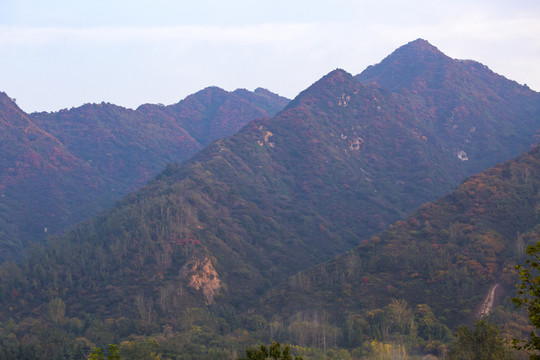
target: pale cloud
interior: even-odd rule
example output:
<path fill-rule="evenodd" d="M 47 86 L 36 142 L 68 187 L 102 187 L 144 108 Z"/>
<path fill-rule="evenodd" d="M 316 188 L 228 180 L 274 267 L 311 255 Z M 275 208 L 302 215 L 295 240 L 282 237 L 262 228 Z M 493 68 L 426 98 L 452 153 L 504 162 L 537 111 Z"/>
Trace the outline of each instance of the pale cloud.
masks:
<path fill-rule="evenodd" d="M 24 0 L 4 0 L 5 10 L 0 7 L 0 75 L 0 89 L 17 98 L 24 110 L 55 110 L 88 102 L 108 101 L 131 107 L 147 102 L 172 103 L 206 86 L 215 85 L 230 90 L 240 87 L 251 89 L 261 86 L 291 98 L 337 66 L 355 74 L 380 61 L 398 47 L 417 38 L 424 38 L 451 57 L 478 60 L 502 75 L 540 90 L 540 72 L 537 65 L 540 59 L 540 7 L 534 1 L 516 0 L 513 7 L 504 1 L 441 1 L 427 0 L 404 2 L 392 1 L 338 0 L 334 2 L 278 0 L 258 5 L 246 0 L 219 3 L 205 0 L 201 3 L 163 0 L 143 1 L 120 1 L 98 0 L 87 11 L 71 1 L 52 0 L 47 2 Z"/>
<path fill-rule="evenodd" d="M 238 43 L 249 45 L 295 41 L 298 37 L 307 35 L 314 26 L 310 24 L 259 24 L 261 25 L 237 26 L 209 26 L 199 25 L 156 27 L 120 27 L 116 26 L 83 28 L 57 27 L 36 27 L 0 26 L 0 45 L 5 44 L 35 45 L 39 46 L 53 43 L 90 42 L 105 44 L 130 44 L 159 43 L 179 41 L 189 42 Z"/>

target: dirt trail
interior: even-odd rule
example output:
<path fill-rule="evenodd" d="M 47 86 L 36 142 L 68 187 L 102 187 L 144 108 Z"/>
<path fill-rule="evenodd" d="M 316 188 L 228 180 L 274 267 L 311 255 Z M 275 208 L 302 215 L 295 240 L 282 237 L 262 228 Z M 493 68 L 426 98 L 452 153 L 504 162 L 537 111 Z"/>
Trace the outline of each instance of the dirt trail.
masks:
<path fill-rule="evenodd" d="M 495 299 L 496 290 L 499 285 L 498 283 L 491 287 L 488 293 L 479 310 L 478 314 L 478 318 L 480 318 L 489 314 L 492 310 Z"/>

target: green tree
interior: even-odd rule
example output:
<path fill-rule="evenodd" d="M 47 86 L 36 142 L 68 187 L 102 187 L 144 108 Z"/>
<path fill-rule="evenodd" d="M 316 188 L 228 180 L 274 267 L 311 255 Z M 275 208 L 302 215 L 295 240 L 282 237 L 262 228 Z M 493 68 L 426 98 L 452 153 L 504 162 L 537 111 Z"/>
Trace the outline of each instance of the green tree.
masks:
<path fill-rule="evenodd" d="M 511 299 L 515 305 L 526 309 L 528 313 L 529 319 L 535 330 L 531 331 L 529 340 L 525 341 L 513 340 L 514 346 L 518 349 L 524 349 L 535 352 L 528 357 L 532 360 L 540 360 L 540 336 L 536 333 L 540 327 L 540 241 L 535 244 L 528 246 L 526 252 L 529 256 L 524 265 L 519 265 L 516 267 L 519 272 L 520 282 L 516 285 L 518 289 L 518 296 Z"/>
<path fill-rule="evenodd" d="M 159 349 L 160 345 L 156 340 L 151 338 L 146 339 L 137 341 L 122 342 L 120 349 L 120 354 L 122 359 L 137 360 L 156 360 L 161 359 L 161 354 L 157 353 Z"/>
<path fill-rule="evenodd" d="M 109 353 L 106 358 L 103 352 L 99 347 L 95 347 L 93 351 L 89 356 L 88 360 L 120 360 L 120 359 L 118 347 L 119 346 L 111 344 L 108 349 Z"/>
<path fill-rule="evenodd" d="M 246 348 L 246 357 L 237 359 L 238 360 L 264 360 L 268 359 L 281 360 L 303 360 L 303 357 L 293 357 L 290 353 L 290 349 L 289 345 L 285 345 L 283 351 L 281 351 L 281 346 L 278 342 L 274 342 L 268 347 L 262 343 L 258 348 L 254 349 Z"/>
<path fill-rule="evenodd" d="M 53 323 L 57 324 L 63 321 L 65 316 L 66 304 L 59 298 L 53 298 L 48 304 L 47 308 L 49 317 Z"/>
<path fill-rule="evenodd" d="M 450 352 L 450 359 L 455 360 L 505 360 L 510 359 L 510 354 L 505 339 L 501 337 L 498 327 L 494 324 L 482 319 L 474 322 L 474 330 L 466 326 L 459 326 L 455 334 L 455 341 Z"/>

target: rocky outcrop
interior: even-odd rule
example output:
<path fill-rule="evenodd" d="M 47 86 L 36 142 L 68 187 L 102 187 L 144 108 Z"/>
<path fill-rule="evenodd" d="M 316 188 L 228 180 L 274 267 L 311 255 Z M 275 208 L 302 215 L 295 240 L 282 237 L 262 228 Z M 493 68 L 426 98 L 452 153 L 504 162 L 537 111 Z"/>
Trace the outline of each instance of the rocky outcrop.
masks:
<path fill-rule="evenodd" d="M 207 256 L 201 260 L 194 260 L 186 264 L 183 269 L 184 277 L 188 279 L 188 285 L 194 289 L 202 292 L 208 305 L 212 304 L 215 296 L 219 291 L 221 287 L 221 281 L 209 257 Z"/>

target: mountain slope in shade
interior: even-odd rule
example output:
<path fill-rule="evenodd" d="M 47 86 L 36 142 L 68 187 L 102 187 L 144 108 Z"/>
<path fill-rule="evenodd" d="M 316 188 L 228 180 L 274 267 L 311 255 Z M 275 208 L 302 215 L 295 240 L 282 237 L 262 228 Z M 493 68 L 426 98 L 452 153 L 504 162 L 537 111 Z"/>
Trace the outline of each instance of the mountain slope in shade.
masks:
<path fill-rule="evenodd" d="M 77 156 L 91 163 L 107 176 L 117 182 L 118 193 L 123 194 L 139 187 L 160 171 L 170 162 L 181 162 L 214 140 L 233 133 L 253 119 L 271 116 L 279 111 L 287 104 L 288 100 L 265 90 L 257 89 L 255 93 L 244 90 L 229 92 L 216 87 L 203 89 L 174 105 L 166 106 L 148 104 L 140 106 L 137 110 L 126 109 L 112 104 L 88 104 L 81 107 L 55 113 L 35 113 L 30 116 L 40 127 L 54 135 Z"/>
<path fill-rule="evenodd" d="M 48 294 L 43 288 L 54 287 L 75 314 L 87 311 L 99 313 L 106 308 L 107 316 L 131 316 L 145 322 L 151 321 L 136 308 L 132 300 L 136 296 L 152 309 L 153 321 L 180 326 L 178 322 L 187 307 L 223 304 L 241 309 L 249 306 L 272 285 L 299 270 L 326 260 L 357 245 L 422 203 L 445 193 L 474 170 L 500 162 L 503 152 L 491 153 L 479 152 L 470 158 L 459 152 L 445 128 L 434 126 L 445 121 L 416 94 L 395 93 L 376 84 L 362 84 L 344 70 L 334 70 L 304 91 L 274 118 L 253 121 L 234 135 L 214 143 L 180 166 L 170 166 L 147 186 L 118 202 L 113 208 L 78 226 L 28 261 L 28 270 L 18 284 L 25 296 L 10 305 L 17 311 L 25 311 L 27 305 L 44 303 Z M 511 82 L 515 92 L 523 91 L 520 110 L 511 107 L 498 115 L 507 132 L 501 139 L 488 121 L 493 103 L 478 100 L 475 110 L 479 117 L 472 123 L 490 148 L 528 147 L 535 142 L 533 136 L 540 123 L 538 115 L 538 94 Z M 33 276 L 40 276 L 43 287 L 33 289 Z M 456 85 L 450 94 L 459 94 L 467 89 Z M 8 295 L 12 282 L 6 280 L 3 292 Z"/>
<path fill-rule="evenodd" d="M 25 114 L 4 95 L 1 109 L 3 144 L 6 148 L 3 154 L 1 186 L 4 190 L 4 209 L 1 244 L 9 244 L 13 251 L 1 253 L 0 260 L 8 259 L 19 253 L 27 241 L 43 239 L 45 235 L 59 231 L 110 206 L 123 195 L 140 187 L 165 167 L 167 163 L 183 161 L 213 140 L 232 133 L 254 118 L 270 116 L 283 108 L 289 100 L 265 90 L 258 89 L 254 92 L 243 90 L 228 92 L 218 88 L 208 88 L 190 96 L 179 103 L 171 106 L 145 105 L 133 110 L 106 103 L 84 105 L 78 108 L 51 113 Z M 31 169 L 32 175 L 21 175 L 21 169 Z M 46 147 L 41 145 L 45 140 L 37 142 L 34 138 L 47 140 Z M 20 125 L 22 119 L 31 125 Z M 61 162 L 53 167 L 51 162 Z"/>
<path fill-rule="evenodd" d="M 94 170 L 79 158 L 75 156 L 55 137 L 35 125 L 23 111 L 4 93 L 0 93 L 0 169 L 0 237 L 2 253 L 1 259 L 12 258 L 20 253 L 21 239 L 27 239 L 29 234 L 38 234 L 43 237 L 48 233 L 58 230 L 52 223 L 64 224 L 70 216 L 70 206 L 72 202 L 85 204 L 86 211 L 81 215 L 89 216 L 97 210 L 99 201 L 104 201 L 99 192 L 103 187 L 103 183 Z M 87 195 L 95 193 L 93 197 Z"/>
<path fill-rule="evenodd" d="M 436 316 L 453 326 L 469 321 L 480 311 L 480 305 L 490 290 L 496 287 L 515 297 L 515 265 L 525 261 L 524 251 L 528 244 L 536 243 L 540 234 L 540 218 L 538 214 L 540 178 L 540 146 L 529 152 L 468 179 L 451 193 L 436 201 L 422 206 L 403 221 L 399 221 L 377 236 L 362 241 L 359 247 L 328 262 L 291 276 L 286 285 L 276 288 L 263 302 L 259 309 L 262 313 L 275 314 L 278 308 L 284 318 L 298 312 L 326 311 L 335 323 L 344 324 L 351 315 L 369 318 L 369 313 L 386 305 L 393 299 L 405 300 L 413 308 L 420 304 L 426 304 L 434 310 Z"/>
<path fill-rule="evenodd" d="M 266 116 L 272 116 L 282 109 L 289 101 L 263 89 L 258 88 L 253 93 L 242 88 L 229 93 L 217 88 L 208 88 L 184 99 L 179 103 L 168 108 L 176 115 L 179 123 L 201 144 L 208 144 L 226 134 L 231 134 L 240 128 L 239 124 L 245 125 L 248 118 L 249 120 Z"/>

